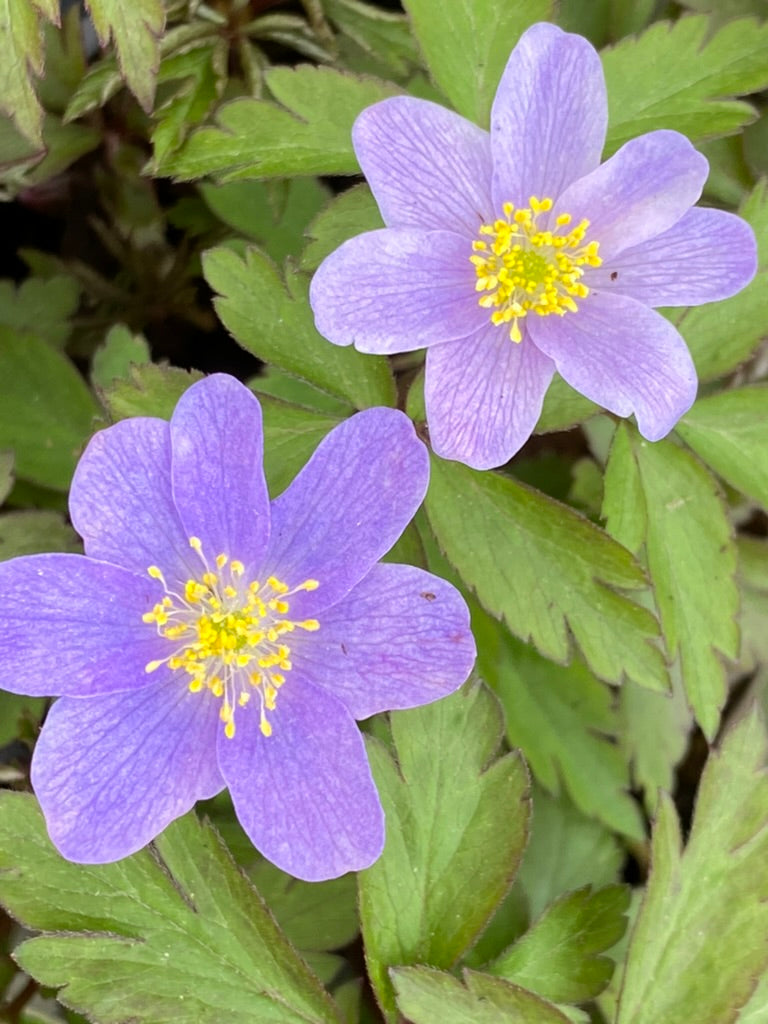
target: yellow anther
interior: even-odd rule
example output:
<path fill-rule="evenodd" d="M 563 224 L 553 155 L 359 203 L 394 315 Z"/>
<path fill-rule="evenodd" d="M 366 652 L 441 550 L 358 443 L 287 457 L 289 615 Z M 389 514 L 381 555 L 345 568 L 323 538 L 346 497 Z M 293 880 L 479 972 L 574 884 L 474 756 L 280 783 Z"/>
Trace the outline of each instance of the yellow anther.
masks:
<path fill-rule="evenodd" d="M 148 662 L 145 666 L 145 673 L 149 674 L 155 671 L 163 664 L 164 664 L 164 660 L 155 660 Z"/>
<path fill-rule="evenodd" d="M 217 568 L 222 569 L 227 563 L 229 559 L 227 555 L 222 553 L 222 554 L 217 555 L 215 561 Z"/>
<path fill-rule="evenodd" d="M 149 576 L 162 582 L 165 583 L 163 574 L 159 568 L 154 565 L 150 565 L 147 570 Z"/>
<path fill-rule="evenodd" d="M 230 563 L 230 569 L 233 575 L 238 576 L 243 575 L 244 571 L 244 565 L 241 561 L 237 560 L 232 560 Z"/>
<path fill-rule="evenodd" d="M 297 622 L 295 625 L 307 631 L 315 631 L 319 629 L 320 625 L 318 620 L 314 619 L 308 619 L 301 622 Z"/>
<path fill-rule="evenodd" d="M 298 591 L 302 590 L 307 591 L 312 591 L 316 590 L 319 586 L 319 581 L 312 579 L 308 579 L 295 588 Z"/>
<path fill-rule="evenodd" d="M 189 546 L 199 554 L 203 553 L 202 552 L 202 543 L 200 539 L 194 535 L 189 538 Z"/>

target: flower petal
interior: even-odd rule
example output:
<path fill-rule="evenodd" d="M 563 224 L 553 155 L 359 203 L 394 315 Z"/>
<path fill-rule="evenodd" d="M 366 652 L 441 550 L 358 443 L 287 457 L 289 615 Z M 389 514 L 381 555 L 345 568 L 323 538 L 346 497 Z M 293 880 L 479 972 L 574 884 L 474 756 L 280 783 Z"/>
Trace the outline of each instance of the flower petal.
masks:
<path fill-rule="evenodd" d="M 52 707 L 35 748 L 31 774 L 33 787 L 42 807 L 51 839 L 63 856 L 78 863 L 107 863 L 133 854 L 160 833 L 172 821 L 190 809 L 197 800 L 212 797 L 224 787 L 215 756 L 215 737 L 218 730 L 218 703 L 207 694 L 191 694 L 183 681 L 174 680 L 131 694 L 111 695 L 85 700 L 63 698 Z"/>
<path fill-rule="evenodd" d="M 607 100 L 603 73 L 599 56 L 589 42 L 581 36 L 568 34 L 551 24 L 539 23 L 525 32 L 512 52 L 498 87 L 491 114 L 491 144 L 494 167 L 493 196 L 497 212 L 507 200 L 526 207 L 530 196 L 557 198 L 569 185 L 598 167 L 604 143 L 607 123 Z"/>
<path fill-rule="evenodd" d="M 754 232 L 750 225 L 740 217 L 717 209 L 693 208 L 668 230 L 645 242 L 626 250 L 599 268 L 589 271 L 585 279 L 590 288 L 623 294 L 651 306 L 675 306 L 694 305 L 721 300 L 735 294 L 747 285 L 757 271 L 757 252 Z"/>
<path fill-rule="evenodd" d="M 443 458 L 458 460 L 476 469 L 489 469 L 506 463 L 530 437 L 539 417 L 544 396 L 554 372 L 553 362 L 535 347 L 524 329 L 522 343 L 511 342 L 507 329 L 489 325 L 468 338 L 430 349 L 427 355 L 425 397 L 431 444 L 435 452 Z"/>
<path fill-rule="evenodd" d="M 479 305 L 475 290 L 476 273 L 471 261 L 471 239 L 447 231 L 427 232 L 405 229 L 383 229 L 360 235 L 346 242 L 325 259 L 315 274 L 310 287 L 310 299 L 318 332 L 337 345 L 354 345 L 359 351 L 384 354 L 414 350 L 467 335 L 476 329 L 486 315 Z"/>
<path fill-rule="evenodd" d="M 481 128 L 457 114 L 432 102 L 404 96 L 386 99 L 365 109 L 356 120 L 352 135 L 356 154 L 388 227 L 417 228 L 424 230 L 456 230 L 474 237 L 480 224 L 492 218 L 490 136 Z"/>
<path fill-rule="evenodd" d="M 170 580 L 188 575 L 184 567 L 196 567 L 172 497 L 171 486 L 170 432 L 168 423 L 160 419 L 130 418 L 94 434 L 79 462 L 73 478 L 69 502 L 71 521 L 84 540 L 86 553 L 93 558 L 113 562 L 143 575 L 152 564 L 160 565 Z"/>
<path fill-rule="evenodd" d="M 171 421 L 173 498 L 187 534 L 201 538 L 205 554 L 212 560 L 221 552 L 250 565 L 259 561 L 269 538 L 269 501 L 263 469 L 263 441 L 261 408 L 255 396 L 232 376 L 217 374 L 192 385 L 179 400 Z"/>
<path fill-rule="evenodd" d="M 409 708 L 432 702 L 458 689 L 470 673 L 476 654 L 467 605 L 455 587 L 432 574 L 409 565 L 379 564 L 340 602 L 324 614 L 320 631 L 292 645 L 293 671 L 343 702 L 355 718 L 363 719 L 385 710 Z"/>
<path fill-rule="evenodd" d="M 586 239 L 599 241 L 599 255 L 604 261 L 669 229 L 679 220 L 699 198 L 708 174 L 708 162 L 692 145 L 686 137 L 674 131 L 658 130 L 630 140 L 599 168 L 571 185 L 556 202 L 552 217 L 568 212 L 577 224 L 583 217 L 591 222 Z"/>
<path fill-rule="evenodd" d="M 291 619 L 313 614 L 336 603 L 369 572 L 370 568 L 393 545 L 415 513 L 426 492 L 429 473 L 428 453 L 409 419 L 396 409 L 374 408 L 359 413 L 338 425 L 321 443 L 310 460 L 283 494 L 272 503 L 272 538 L 264 564 L 264 575 L 273 574 L 292 588 L 308 578 L 320 581 L 316 591 L 297 593 L 290 598 Z"/>
<path fill-rule="evenodd" d="M 635 413 L 640 433 L 649 440 L 654 441 L 665 436 L 695 401 L 697 383 L 694 365 L 684 341 L 675 328 L 659 314 L 632 299 L 623 296 L 592 293 L 581 305 L 577 313 L 533 319 L 530 328 L 535 343 L 554 360 L 561 376 L 580 393 L 622 417 Z"/>
<path fill-rule="evenodd" d="M 141 577 L 119 567 L 74 554 L 46 554 L 16 558 L 0 564 L 0 605 L 3 609 L 0 649 L 3 688 L 12 692 L 33 695 L 65 695 L 82 697 L 135 690 L 169 677 L 171 671 L 162 666 L 151 677 L 145 672 L 146 663 L 165 656 L 167 643 L 158 638 L 154 626 L 142 622 L 142 617 L 163 595 L 157 581 Z"/>
<path fill-rule="evenodd" d="M 258 850 L 284 871 L 307 881 L 320 881 L 369 866 L 381 853 L 384 841 L 384 819 L 359 730 L 342 703 L 302 682 L 294 671 L 278 696 L 276 709 L 271 715 L 273 734 L 267 739 L 259 731 L 257 714 L 244 714 L 238 718 L 237 731 L 231 741 L 220 735 L 218 747 L 219 764 L 233 800 L 238 819 Z"/>

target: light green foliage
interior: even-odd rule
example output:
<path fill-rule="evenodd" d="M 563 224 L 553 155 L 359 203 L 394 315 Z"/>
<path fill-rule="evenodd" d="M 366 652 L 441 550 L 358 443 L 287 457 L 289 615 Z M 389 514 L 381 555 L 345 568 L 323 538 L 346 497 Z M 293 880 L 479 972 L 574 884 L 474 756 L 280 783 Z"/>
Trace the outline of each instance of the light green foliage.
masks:
<path fill-rule="evenodd" d="M 515 3 L 500 3 L 496 0 L 456 0 L 442 5 L 437 13 L 433 0 L 405 0 L 404 5 L 410 17 L 413 29 L 434 80 L 459 113 L 487 128 L 491 103 L 511 50 L 524 30 L 532 23 L 550 18 L 553 5 L 549 0 L 519 0 Z M 462 55 L 458 59 L 457 47 Z"/>
<path fill-rule="evenodd" d="M 652 688 L 666 688 L 666 674 L 661 655 L 654 642 L 659 628 L 652 615 L 617 590 L 636 590 L 645 586 L 645 575 L 629 553 L 602 531 L 570 509 L 499 474 L 477 472 L 457 463 L 433 459 L 430 489 L 426 501 L 427 514 L 441 548 L 488 612 L 504 619 L 513 633 L 525 640 L 530 639 L 545 656 L 562 663 L 571 657 L 570 630 L 593 672 L 608 681 L 619 682 L 624 675 Z"/>
<path fill-rule="evenodd" d="M 684 688 L 696 718 L 708 738 L 714 736 L 726 693 L 724 668 L 719 653 L 733 659 L 738 656 L 739 640 L 735 619 L 738 608 L 738 595 L 734 577 L 736 558 L 730 526 L 716 482 L 694 457 L 668 440 L 649 444 L 626 424 L 619 425 L 606 476 L 604 516 L 625 542 L 637 547 L 644 539 L 647 562 L 669 656 L 679 656 Z M 630 500 L 639 511 L 627 526 L 633 512 L 623 513 Z M 616 515 L 624 516 L 620 526 L 615 526 Z"/>
<path fill-rule="evenodd" d="M 766 455 L 768 436 L 768 385 L 763 384 L 726 391 L 698 401 L 677 427 L 678 431 L 684 439 L 703 460 L 732 486 L 768 508 L 768 459 Z"/>
<path fill-rule="evenodd" d="M 348 239 L 358 234 L 384 227 L 378 207 L 367 185 L 361 185 L 347 190 L 330 201 L 309 224 L 306 233 L 310 240 L 306 246 L 301 258 L 301 266 L 303 270 L 312 271 L 318 268 L 322 260 Z"/>
<path fill-rule="evenodd" d="M 403 15 L 357 0 L 324 0 L 323 6 L 326 14 L 341 32 L 366 52 L 382 63 L 397 77 L 402 77 L 418 63 L 417 48 L 407 22 Z"/>
<path fill-rule="evenodd" d="M 758 244 L 759 266 L 757 276 L 747 287 L 732 298 L 716 303 L 674 311 L 670 318 L 683 335 L 691 351 L 700 379 L 706 380 L 720 376 L 732 370 L 751 355 L 764 337 L 768 320 L 768 184 L 764 181 L 758 184 L 742 206 L 740 213 L 754 228 Z"/>
<path fill-rule="evenodd" d="M 451 967 L 472 943 L 509 887 L 525 847 L 528 822 L 528 776 L 522 760 L 515 753 L 494 760 L 503 731 L 499 704 L 485 688 L 473 682 L 454 695 L 422 708 L 391 713 L 395 760 L 382 744 L 372 741 L 368 753 L 387 818 L 387 838 L 384 853 L 374 865 L 359 876 L 361 918 L 369 972 L 377 997 L 389 1021 L 395 1018 L 394 996 L 388 970 L 391 966 L 426 962 L 439 967 Z"/>
<path fill-rule="evenodd" d="M 339 421 L 339 417 L 320 413 L 266 396 L 260 396 L 263 416 L 265 441 L 264 468 L 271 495 L 275 496 L 283 491 L 306 462 L 322 439 Z"/>
<path fill-rule="evenodd" d="M 0 515 L 0 560 L 35 553 L 61 551 L 80 552 L 82 548 L 79 538 L 60 513 L 47 509 L 31 510 L 24 509 L 5 512 Z"/>
<path fill-rule="evenodd" d="M 394 387 L 386 358 L 366 356 L 351 348 L 332 346 L 316 332 L 308 299 L 308 279 L 287 267 L 283 275 L 262 251 L 252 248 L 242 258 L 224 246 L 209 251 L 204 255 L 203 268 L 207 281 L 220 296 L 213 301 L 219 317 L 241 345 L 260 358 L 362 408 L 372 405 L 394 405 Z"/>
<path fill-rule="evenodd" d="M 102 397 L 107 410 L 114 421 L 134 416 L 154 416 L 170 419 L 177 401 L 190 385 L 204 376 L 197 371 L 187 372 L 176 367 L 162 366 L 152 363 L 129 366 L 127 378 L 116 380 L 110 385 L 104 388 Z"/>
<path fill-rule="evenodd" d="M 277 103 L 264 100 L 241 98 L 223 106 L 218 115 L 218 127 L 203 128 L 193 133 L 177 152 L 167 154 L 164 160 L 156 160 L 156 172 L 185 180 L 211 175 L 222 181 L 295 174 L 351 174 L 359 171 L 351 140 L 351 128 L 356 117 L 367 106 L 398 91 L 392 84 L 370 78 L 360 78 L 332 69 L 302 65 L 296 68 L 276 67 L 265 73 L 266 82 Z"/>
<path fill-rule="evenodd" d="M 608 154 L 630 139 L 647 131 L 664 128 L 680 131 L 694 141 L 732 133 L 755 118 L 754 108 L 745 102 L 725 97 L 751 94 L 768 87 L 768 65 L 764 59 L 768 43 L 768 26 L 749 18 L 732 21 L 710 36 L 711 24 L 707 16 L 683 17 L 675 23 L 656 22 L 639 37 L 627 37 L 603 54 L 609 102 Z"/>
<path fill-rule="evenodd" d="M 629 776 L 626 762 L 612 739 L 618 730 L 618 721 L 610 690 L 578 660 L 566 667 L 554 664 L 502 631 L 499 649 L 495 656 L 489 655 L 486 630 L 478 634 L 480 670 L 496 690 L 506 711 L 507 733 L 510 744 L 522 750 L 536 778 L 550 793 L 558 795 L 564 788 L 575 803 L 585 814 L 596 818 L 615 830 L 636 838 L 642 837 L 643 827 L 637 807 L 628 794 Z"/>
<path fill-rule="evenodd" d="M 131 0 L 130 4 L 122 0 L 88 0 L 88 6 L 93 23 L 102 45 L 106 45 L 111 38 L 116 46 L 121 72 L 129 87 L 146 111 L 151 110 L 155 89 L 155 81 L 160 58 L 159 39 L 165 25 L 165 15 L 162 0 Z"/>
<path fill-rule="evenodd" d="M 728 731 L 719 752 L 712 752 L 702 778 L 690 837 L 685 852 L 681 851 L 680 827 L 670 798 L 661 800 L 653 837 L 652 868 L 646 895 L 632 936 L 616 1024 L 647 1024 L 689 1020 L 694 1007 L 696 1024 L 718 1024 L 736 1019 L 736 1010 L 746 1002 L 768 963 L 768 779 L 765 772 L 766 734 L 757 716 L 752 712 Z"/>
<path fill-rule="evenodd" d="M 18 476 L 43 486 L 64 490 L 68 487 L 80 451 L 91 430 L 92 421 L 98 410 L 92 395 L 69 360 L 40 337 L 0 326 L 0 380 L 13 381 L 13 387 L 7 388 L 0 406 L 0 448 L 11 448 L 15 453 L 15 463 Z"/>
<path fill-rule="evenodd" d="M 118 324 L 110 328 L 104 342 L 94 353 L 91 371 L 91 380 L 94 386 L 101 389 L 107 389 L 118 378 L 128 379 L 133 366 L 142 366 L 150 363 L 150 349 L 142 335 L 135 335 L 124 325 Z"/>
<path fill-rule="evenodd" d="M 31 79 L 33 73 L 38 76 L 42 74 L 44 66 L 43 37 L 40 19 L 44 17 L 51 21 L 59 21 L 59 0 L 0 0 L 0 37 L 3 41 L 3 58 L 0 62 L 0 109 L 13 117 L 20 131 L 40 152 L 43 148 L 42 129 L 43 112 L 36 95 Z"/>
<path fill-rule="evenodd" d="M 169 96 L 163 98 L 154 111 L 156 125 L 152 134 L 155 161 L 161 163 L 166 156 L 179 148 L 191 129 L 202 121 L 221 94 L 226 81 L 227 48 L 223 40 L 219 39 L 167 57 L 160 65 L 157 81 L 160 87 L 173 82 L 175 87 Z"/>
<path fill-rule="evenodd" d="M 749 1001 L 741 1010 L 737 1019 L 739 1024 L 764 1024 L 768 1019 L 768 973 L 764 973 L 760 979 Z"/>
<path fill-rule="evenodd" d="M 0 898 L 6 907 L 29 928 L 47 933 L 24 942 L 15 954 L 25 970 L 49 987 L 67 986 L 63 997 L 68 1004 L 105 1024 L 121 1024 L 129 1018 L 137 1024 L 221 1024 L 249 1024 L 260 1019 L 275 1024 L 339 1024 L 340 1018 L 327 995 L 274 923 L 253 887 L 236 868 L 215 833 L 190 815 L 172 824 L 156 842 L 156 855 L 148 850 L 114 864 L 94 866 L 75 865 L 61 858 L 51 845 L 33 797 L 5 792 L 0 795 Z"/>
<path fill-rule="evenodd" d="M 282 181 L 252 181 L 234 182 L 224 185 L 200 185 L 200 192 L 207 205 L 218 218 L 237 232 L 259 242 L 273 261 L 280 264 L 289 256 L 298 257 L 304 244 L 304 233 L 307 223 L 327 200 L 329 193 L 325 186 L 312 177 Z"/>
<path fill-rule="evenodd" d="M 536 433 L 543 433 L 566 429 L 585 420 L 599 411 L 599 407 L 570 387 L 560 376 L 556 374 L 546 394 L 541 415 L 536 427 Z"/>
<path fill-rule="evenodd" d="M 464 971 L 464 984 L 450 975 L 425 967 L 403 967 L 392 971 L 399 1009 L 412 1024 L 474 1024 L 568 1024 L 568 1018 L 556 1008 L 532 993 L 494 977 L 470 971 Z"/>
<path fill-rule="evenodd" d="M 259 396 L 267 396 L 314 411 L 324 413 L 334 417 L 342 418 L 353 413 L 353 408 L 349 403 L 334 397 L 303 380 L 273 368 L 268 368 L 263 374 L 250 380 L 247 385 Z"/>
<path fill-rule="evenodd" d="M 72 331 L 68 319 L 77 309 L 80 297 L 80 289 L 76 280 L 71 276 L 59 275 L 46 279 L 29 277 L 16 288 L 11 281 L 0 281 L 0 324 L 19 331 L 30 331 L 57 347 L 63 346 Z"/>
<path fill-rule="evenodd" d="M 768 668 L 768 631 L 765 626 L 768 621 L 768 544 L 764 539 L 744 536 L 738 540 L 738 569 L 741 603 L 739 621 L 742 637 L 742 646 L 739 667 L 746 674 L 762 668 L 764 674 Z"/>
<path fill-rule="evenodd" d="M 3 168 L 0 174 L 0 181 L 7 196 L 13 196 L 24 189 L 44 183 L 64 171 L 79 158 L 96 148 L 101 142 L 101 133 L 90 126 L 79 123 L 65 124 L 57 115 L 45 113 L 42 124 L 43 150 L 29 142 L 14 125 L 10 119 L 0 118 L 0 164 Z"/>
<path fill-rule="evenodd" d="M 599 955 L 612 947 L 624 934 L 626 923 L 625 912 L 629 904 L 629 888 L 615 885 L 594 892 L 587 888 L 563 896 L 547 910 L 525 935 L 491 965 L 490 972 L 555 1002 L 580 1003 L 595 997 L 610 981 L 615 965 L 610 958 Z"/>

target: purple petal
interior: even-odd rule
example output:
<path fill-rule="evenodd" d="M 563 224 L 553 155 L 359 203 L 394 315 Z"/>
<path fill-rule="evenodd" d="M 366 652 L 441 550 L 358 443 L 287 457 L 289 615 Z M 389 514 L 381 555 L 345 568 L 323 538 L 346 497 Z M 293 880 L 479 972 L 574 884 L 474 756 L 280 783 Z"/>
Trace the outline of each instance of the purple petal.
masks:
<path fill-rule="evenodd" d="M 219 766 L 228 785 L 240 823 L 261 853 L 283 870 L 306 881 L 320 881 L 369 866 L 381 853 L 384 841 L 384 817 L 369 768 L 362 738 L 348 711 L 335 698 L 302 682 L 294 671 L 277 697 L 277 706 L 270 716 L 273 732 L 268 739 L 259 731 L 257 714 L 243 714 L 238 718 L 237 731 L 231 741 L 220 735 L 218 746 Z"/>
<path fill-rule="evenodd" d="M 204 552 L 211 561 L 222 552 L 251 566 L 259 561 L 269 538 L 269 501 L 263 470 L 263 441 L 261 408 L 255 396 L 235 379 L 223 374 L 216 374 L 191 386 L 179 400 L 171 421 L 173 499 L 188 535 L 202 539 Z"/>
<path fill-rule="evenodd" d="M 475 659 L 475 645 L 470 629 L 468 607 L 455 587 L 443 580 L 414 566 L 379 564 L 344 599 L 323 615 L 320 631 L 297 642 L 291 653 L 295 672 L 344 703 L 354 717 L 362 719 L 384 710 L 410 708 L 435 701 L 459 688 L 468 676 Z"/>
<path fill-rule="evenodd" d="M 390 98 L 369 107 L 360 114 L 353 128 L 353 144 L 360 164 L 388 226 L 426 230 L 456 230 L 474 237 L 480 224 L 490 219 L 493 213 L 490 192 L 491 175 L 490 138 L 487 132 L 457 114 L 431 102 L 405 96 Z"/>
<path fill-rule="evenodd" d="M 167 654 L 167 642 L 158 638 L 155 627 L 142 622 L 142 616 L 162 597 L 163 591 L 156 580 L 140 577 L 120 567 L 72 554 L 46 554 L 17 558 L 0 564 L 0 605 L 3 609 L 0 650 L 4 690 L 31 695 L 65 695 L 82 697 L 135 690 L 169 677 L 170 670 L 161 666 L 151 677 L 145 672 L 146 664 Z"/>
<path fill-rule="evenodd" d="M 264 565 L 264 575 L 272 574 L 292 588 L 309 578 L 320 582 L 317 591 L 298 593 L 290 598 L 290 619 L 301 618 L 333 605 L 367 574 L 374 563 L 393 545 L 417 510 L 426 492 L 429 473 L 428 453 L 405 414 L 393 409 L 375 408 L 358 413 L 335 428 L 321 443 L 312 457 L 285 492 L 272 505 L 272 537 Z"/>
<path fill-rule="evenodd" d="M 78 863 L 106 863 L 131 855 L 159 834 L 172 821 L 189 810 L 197 800 L 212 797 L 224 787 L 215 756 L 219 703 L 207 693 L 190 694 L 185 683 L 174 680 L 132 694 L 112 695 L 84 700 L 63 698 L 51 709 L 36 746 L 32 764 L 32 784 L 43 810 L 51 839 L 63 856 Z"/>
<path fill-rule="evenodd" d="M 493 196 L 497 211 L 507 201 L 527 207 L 530 195 L 555 199 L 573 182 L 598 167 L 604 143 L 607 123 L 607 99 L 601 62 L 594 48 L 582 36 L 567 34 L 552 24 L 540 23 L 526 31 L 512 52 L 498 88 L 491 115 L 491 145 L 494 165 Z"/>
<path fill-rule="evenodd" d="M 603 261 L 666 231 L 678 221 L 699 198 L 708 173 L 708 162 L 683 135 L 673 131 L 660 130 L 632 139 L 595 171 L 575 182 L 556 202 L 552 217 L 568 212 L 577 224 L 583 217 L 591 222 L 586 239 L 599 241 L 599 254 Z"/>
<path fill-rule="evenodd" d="M 623 294 L 652 306 L 675 306 L 694 305 L 721 300 L 735 294 L 747 285 L 757 271 L 757 252 L 754 232 L 750 225 L 738 216 L 715 209 L 693 208 L 668 230 L 645 242 L 626 250 L 599 268 L 589 271 L 585 279 L 590 288 Z"/>
<path fill-rule="evenodd" d="M 311 283 L 310 299 L 318 332 L 337 345 L 353 345 L 362 352 L 386 354 L 414 350 L 465 336 L 478 328 L 487 315 L 480 307 L 475 291 L 476 272 L 470 260 L 472 254 L 471 239 L 447 231 L 427 232 L 403 229 L 383 229 L 360 235 L 346 242 L 322 262 Z"/>
<path fill-rule="evenodd" d="M 684 341 L 675 328 L 659 314 L 632 299 L 623 296 L 592 293 L 581 305 L 577 313 L 533 318 L 529 328 L 536 344 L 554 360 L 559 373 L 575 390 L 620 416 L 627 416 L 634 412 L 642 435 L 652 442 L 664 437 L 694 402 L 697 384 L 694 366 Z"/>
<path fill-rule="evenodd" d="M 81 458 L 74 475 L 69 502 L 72 524 L 84 539 L 86 553 L 93 558 L 113 562 L 144 575 L 149 565 L 160 564 L 169 579 L 189 576 L 189 566 L 197 569 L 171 495 L 170 432 L 168 423 L 159 419 L 133 418 L 118 423 L 94 435 Z"/>
<path fill-rule="evenodd" d="M 529 438 L 539 418 L 544 396 L 554 372 L 554 363 L 532 344 L 524 328 L 522 343 L 512 342 L 506 329 L 488 325 L 469 338 L 432 348 L 427 355 L 425 397 L 431 444 L 435 452 L 443 458 L 454 459 L 478 469 L 492 468 L 506 463 Z"/>

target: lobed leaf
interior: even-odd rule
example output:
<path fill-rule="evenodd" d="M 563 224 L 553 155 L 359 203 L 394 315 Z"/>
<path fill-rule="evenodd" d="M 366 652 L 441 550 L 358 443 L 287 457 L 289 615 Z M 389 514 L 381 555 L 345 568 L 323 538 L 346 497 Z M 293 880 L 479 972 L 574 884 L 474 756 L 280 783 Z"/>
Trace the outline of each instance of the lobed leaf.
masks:
<path fill-rule="evenodd" d="M 103 47 L 113 40 L 116 48 L 121 72 L 129 87 L 145 110 L 151 110 L 154 97 L 156 76 L 160 60 L 160 38 L 165 25 L 165 13 L 162 0 L 131 0 L 130 4 L 122 0 L 86 0 L 93 24 Z"/>
<path fill-rule="evenodd" d="M 528 819 L 528 776 L 522 759 L 514 753 L 495 760 L 503 725 L 499 705 L 484 687 L 471 683 L 456 694 L 424 707 L 390 714 L 395 761 L 384 745 L 372 740 L 369 750 L 373 771 L 387 817 L 387 840 L 381 859 L 359 876 L 360 911 L 369 975 L 378 1000 L 388 1020 L 395 1020 L 395 1002 L 388 967 L 423 962 L 448 969 L 474 941 L 510 885 L 526 843 Z"/>
<path fill-rule="evenodd" d="M 105 1024 L 155 1024 L 160 1020 L 174 1024 L 247 1024 L 259 1019 L 280 1024 L 340 1024 L 340 1018 L 327 994 L 281 933 L 248 880 L 239 872 L 216 834 L 190 814 L 172 824 L 151 847 L 117 863 L 91 866 L 73 864 L 60 857 L 47 838 L 43 820 L 33 797 L 3 791 L 0 795 L 0 900 L 30 929 L 44 930 L 47 934 L 24 941 L 15 953 L 19 964 L 42 984 L 62 989 L 60 1000 Z"/>
<path fill-rule="evenodd" d="M 0 0 L 0 37 L 3 41 L 3 58 L 0 62 L 0 110 L 12 116 L 21 133 L 42 154 L 44 147 L 42 135 L 43 111 L 32 84 L 32 75 L 41 76 L 44 68 L 43 36 L 40 21 L 41 16 L 59 24 L 59 3 L 55 0 Z"/>

